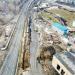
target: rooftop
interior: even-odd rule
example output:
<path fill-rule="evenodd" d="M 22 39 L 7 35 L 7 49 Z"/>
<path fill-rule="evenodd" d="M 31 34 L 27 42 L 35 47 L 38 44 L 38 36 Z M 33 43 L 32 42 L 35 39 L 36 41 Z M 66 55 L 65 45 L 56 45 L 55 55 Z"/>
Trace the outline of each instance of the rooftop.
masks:
<path fill-rule="evenodd" d="M 69 52 L 65 52 L 63 53 L 59 53 L 61 54 L 57 53 L 55 54 L 56 58 L 69 70 L 72 74 L 75 74 L 75 56 L 74 56 Z"/>

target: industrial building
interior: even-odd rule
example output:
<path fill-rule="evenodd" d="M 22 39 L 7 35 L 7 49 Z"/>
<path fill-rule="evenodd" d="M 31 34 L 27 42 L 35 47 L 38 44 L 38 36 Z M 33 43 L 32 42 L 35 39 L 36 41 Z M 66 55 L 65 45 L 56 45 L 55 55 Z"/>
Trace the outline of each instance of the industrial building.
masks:
<path fill-rule="evenodd" d="M 63 35 L 68 33 L 69 31 L 67 27 L 59 23 L 55 22 L 52 24 L 52 29 L 59 33 L 59 34 Z"/>
<path fill-rule="evenodd" d="M 56 53 L 53 57 L 52 64 L 53 66 L 57 71 L 60 75 L 75 75 L 75 56 L 70 52 L 66 52 L 62 53 Z"/>

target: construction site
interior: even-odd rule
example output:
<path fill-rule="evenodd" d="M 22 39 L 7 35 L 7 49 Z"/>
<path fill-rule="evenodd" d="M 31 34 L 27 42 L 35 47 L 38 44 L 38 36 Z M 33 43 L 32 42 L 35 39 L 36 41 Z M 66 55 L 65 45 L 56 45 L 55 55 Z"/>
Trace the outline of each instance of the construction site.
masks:
<path fill-rule="evenodd" d="M 63 54 L 63 57 L 65 53 L 70 52 L 74 52 L 75 41 L 74 38 L 75 37 L 74 26 L 75 12 L 73 12 L 73 13 L 66 9 L 61 8 L 57 6 L 53 6 L 53 5 L 49 7 L 50 6 L 46 7 L 41 7 L 41 3 L 40 6 L 36 7 L 33 7 L 33 8 L 31 12 L 32 14 L 34 10 L 34 14 L 30 17 L 29 16 L 28 25 L 29 26 L 27 32 L 27 33 L 25 34 L 26 36 L 28 38 L 29 38 L 29 41 L 26 47 L 24 44 L 23 50 L 26 52 L 23 52 L 22 59 L 25 60 L 20 62 L 22 62 L 20 66 L 20 67 L 22 66 L 21 70 L 25 72 L 23 72 L 24 75 L 26 70 L 27 71 L 31 73 L 34 71 L 32 70 L 33 71 L 29 70 L 34 67 L 33 66 L 31 62 L 34 61 L 33 64 L 35 69 L 35 65 L 40 65 L 42 69 L 42 71 L 44 74 L 45 75 L 71 75 L 73 74 L 69 74 L 67 70 L 67 73 L 65 68 L 67 68 L 68 66 L 67 64 L 67 67 L 65 67 L 65 64 L 64 67 L 61 67 L 62 68 L 65 69 L 65 73 L 61 68 L 61 70 L 60 72 L 56 70 L 60 67 L 58 66 L 56 67 L 55 65 L 59 64 L 59 63 L 54 63 L 60 61 L 60 62 L 61 63 L 63 62 L 58 59 L 58 54 Z M 35 50 L 34 49 L 36 45 L 33 44 L 33 47 L 32 44 L 34 41 L 35 40 L 36 40 L 35 44 L 37 44 L 36 53 L 34 53 Z M 38 40 L 35 39 L 36 35 L 38 38 Z M 32 33 L 36 33 L 37 35 L 32 34 Z M 31 58 L 34 56 L 35 55 L 34 59 Z M 27 39 L 24 43 L 26 44 Z M 27 34 L 30 36 L 28 37 L 27 36 L 28 35 L 26 35 Z M 28 47 L 29 45 L 29 48 L 24 48 L 27 47 Z M 64 56 L 65 60 L 66 62 L 66 59 Z M 35 58 L 35 62 L 34 60 Z M 59 65 L 61 66 L 61 64 Z M 33 56 L 32 55 L 33 53 Z"/>
<path fill-rule="evenodd" d="M 62 72 L 62 71 L 60 72 L 58 70 L 58 73 L 55 71 L 56 68 L 55 67 L 56 64 L 54 63 L 60 61 L 61 64 L 63 62 L 61 61 L 57 58 L 54 58 L 57 53 L 58 53 L 60 54 L 58 55 L 63 54 L 62 56 L 69 51 L 70 52 L 74 52 L 75 50 L 74 45 L 75 47 L 75 43 L 74 36 L 75 38 L 75 33 L 73 29 L 74 27 L 75 29 L 74 22 L 75 16 L 75 12 L 70 11 L 70 9 L 62 8 L 63 7 L 56 5 L 56 6 L 54 5 L 53 7 L 53 5 L 49 7 L 47 4 L 48 3 L 41 3 L 45 5 L 41 5 L 36 8 L 35 8 L 35 12 L 33 18 L 34 29 L 39 35 L 39 47 L 37 53 L 37 59 L 38 61 L 41 65 L 45 73 L 45 75 L 59 75 L 57 74 L 60 73 L 59 74 L 64 75 L 72 75 L 67 72 Z M 55 59 L 58 59 L 58 60 L 55 61 Z M 68 61 L 65 61 L 66 64 Z M 67 64 L 67 67 L 65 67 L 66 69 L 68 66 Z M 37 9 L 38 12 L 36 12 Z M 62 32 L 60 31 L 61 29 L 62 31 Z M 71 31 L 72 28 L 72 33 Z M 65 59 L 66 60 L 66 56 Z M 58 62 L 57 64 L 59 64 Z M 63 71 L 64 69 L 63 67 Z"/>
<path fill-rule="evenodd" d="M 26 0 L 5 0 L 1 0 L 0 3 L 0 75 L 75 75 L 75 1 L 65 0 Z"/>

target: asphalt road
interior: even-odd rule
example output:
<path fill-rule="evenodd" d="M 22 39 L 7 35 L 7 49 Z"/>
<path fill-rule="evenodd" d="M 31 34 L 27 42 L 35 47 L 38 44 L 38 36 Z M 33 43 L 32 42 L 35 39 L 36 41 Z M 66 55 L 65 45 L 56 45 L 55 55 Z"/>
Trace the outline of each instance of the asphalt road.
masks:
<path fill-rule="evenodd" d="M 17 24 L 18 24 L 17 30 L 14 36 L 11 46 L 9 48 L 9 52 L 5 59 L 5 60 L 2 67 L 0 71 L 0 75 L 15 75 L 17 65 L 18 57 L 18 52 L 20 48 L 21 44 L 22 36 L 24 26 L 25 16 L 26 14 L 27 16 L 27 11 L 30 5 L 34 0 L 28 0 L 24 5 L 22 11 L 21 16 L 20 16 Z"/>

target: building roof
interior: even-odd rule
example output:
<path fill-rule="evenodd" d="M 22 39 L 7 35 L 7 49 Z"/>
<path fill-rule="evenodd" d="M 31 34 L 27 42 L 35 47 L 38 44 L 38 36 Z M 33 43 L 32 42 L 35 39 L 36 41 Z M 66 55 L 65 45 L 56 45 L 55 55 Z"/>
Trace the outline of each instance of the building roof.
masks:
<path fill-rule="evenodd" d="M 54 26 L 63 31 L 68 31 L 68 28 L 65 26 L 57 22 L 54 22 L 53 25 Z"/>
<path fill-rule="evenodd" d="M 73 74 L 75 74 L 75 56 L 74 56 L 69 52 L 65 52 L 63 53 L 59 53 L 61 54 L 57 53 L 54 55 L 60 62 L 61 63 L 66 67 L 64 68 L 66 68 Z"/>

